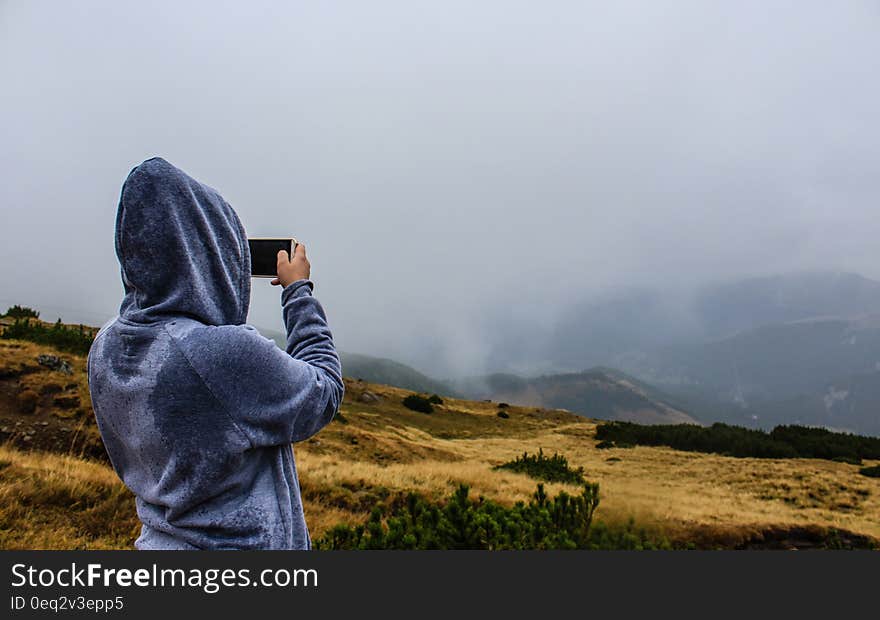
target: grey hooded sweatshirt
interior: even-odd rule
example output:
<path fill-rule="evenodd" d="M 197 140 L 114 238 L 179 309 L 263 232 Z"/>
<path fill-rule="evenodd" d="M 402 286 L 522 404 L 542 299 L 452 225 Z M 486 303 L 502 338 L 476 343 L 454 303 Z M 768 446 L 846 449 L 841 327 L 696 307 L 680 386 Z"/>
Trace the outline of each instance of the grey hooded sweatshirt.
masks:
<path fill-rule="evenodd" d="M 286 351 L 245 323 L 250 299 L 250 256 L 243 226 L 232 208 L 217 191 L 200 183 L 159 157 L 133 168 L 123 186 L 116 222 L 116 249 L 125 293 L 118 316 L 100 329 L 88 357 L 89 386 L 96 419 L 114 469 L 134 495 L 142 528 L 135 545 L 139 549 L 309 549 L 312 545 L 305 520 L 292 445 L 320 431 L 335 415 L 343 396 L 341 366 L 322 307 L 312 295 L 312 281 L 296 280 L 281 291 L 281 309 L 287 333 Z"/>

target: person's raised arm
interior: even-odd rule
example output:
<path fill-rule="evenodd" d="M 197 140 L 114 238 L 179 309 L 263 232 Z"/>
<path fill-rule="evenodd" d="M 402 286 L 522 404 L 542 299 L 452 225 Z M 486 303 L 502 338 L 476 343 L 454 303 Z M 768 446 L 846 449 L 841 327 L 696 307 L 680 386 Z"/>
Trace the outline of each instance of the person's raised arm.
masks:
<path fill-rule="evenodd" d="M 340 362 L 322 306 L 312 295 L 313 287 L 304 248 L 299 245 L 292 261 L 279 255 L 279 277 L 272 283 L 284 285 L 281 294 L 282 311 L 287 332 L 286 351 L 281 349 L 251 326 L 233 325 L 205 328 L 203 336 L 189 343 L 182 342 L 193 365 L 220 403 L 255 447 L 302 441 L 316 433 L 332 420 L 342 400 L 344 392 Z"/>
<path fill-rule="evenodd" d="M 297 242 L 291 258 L 284 250 L 277 252 L 277 276 L 271 284 L 283 286 L 281 299 L 283 316 L 287 334 L 286 353 L 296 360 L 302 361 L 312 366 L 333 389 L 333 416 L 341 401 L 344 390 L 341 373 L 341 365 L 322 306 L 312 295 L 313 285 L 310 279 L 310 265 L 304 244 Z M 302 428 L 310 436 L 324 425 L 328 420 L 313 430 Z"/>

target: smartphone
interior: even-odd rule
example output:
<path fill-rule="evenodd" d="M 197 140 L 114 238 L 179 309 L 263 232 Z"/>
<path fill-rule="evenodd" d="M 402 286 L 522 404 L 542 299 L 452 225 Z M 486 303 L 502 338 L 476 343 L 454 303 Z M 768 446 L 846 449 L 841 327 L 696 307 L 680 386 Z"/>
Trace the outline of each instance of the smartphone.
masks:
<path fill-rule="evenodd" d="M 277 278 L 277 255 L 280 250 L 286 250 L 291 257 L 297 244 L 296 238 L 249 238 L 248 243 L 251 256 L 251 277 L 270 278 Z"/>

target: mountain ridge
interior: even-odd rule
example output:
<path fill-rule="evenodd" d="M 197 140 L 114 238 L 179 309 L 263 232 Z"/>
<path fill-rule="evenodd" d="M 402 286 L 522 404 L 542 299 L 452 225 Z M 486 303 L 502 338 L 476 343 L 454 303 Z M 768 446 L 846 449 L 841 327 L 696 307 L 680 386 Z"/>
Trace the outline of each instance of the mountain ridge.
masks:
<path fill-rule="evenodd" d="M 580 372 L 549 374 L 528 378 L 512 374 L 498 373 L 461 380 L 455 384 L 461 392 L 473 398 L 499 400 L 513 403 L 522 406 L 536 406 L 567 410 L 582 415 L 603 419 L 637 422 L 645 424 L 700 424 L 695 415 L 685 410 L 675 402 L 675 398 L 619 370 L 602 367 L 595 367 Z"/>

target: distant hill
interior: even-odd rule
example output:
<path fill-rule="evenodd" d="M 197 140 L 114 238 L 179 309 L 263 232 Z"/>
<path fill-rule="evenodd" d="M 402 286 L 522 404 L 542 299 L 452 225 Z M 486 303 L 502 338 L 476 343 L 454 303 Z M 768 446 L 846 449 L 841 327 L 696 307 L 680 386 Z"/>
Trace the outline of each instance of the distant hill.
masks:
<path fill-rule="evenodd" d="M 456 396 L 460 395 L 448 384 L 431 378 L 411 367 L 394 360 L 355 353 L 340 352 L 344 376 L 359 379 L 372 383 L 377 383 L 424 393 L 434 393 L 447 396 Z M 259 331 L 268 338 L 273 339 L 280 348 L 286 348 L 286 336 L 280 331 L 257 327 Z"/>
<path fill-rule="evenodd" d="M 880 370 L 880 316 L 856 320 L 834 318 L 798 321 L 757 327 L 726 338 L 697 345 L 665 348 L 647 357 L 643 365 L 656 367 L 642 369 L 641 376 L 654 376 L 652 383 L 694 383 L 721 390 L 729 389 L 738 392 L 737 398 L 747 400 L 751 397 L 769 398 L 800 393 L 812 390 L 835 378 Z"/>
<path fill-rule="evenodd" d="M 880 432 L 880 315 L 855 319 L 832 318 L 804 320 L 768 325 L 740 332 L 730 337 L 704 344 L 665 348 L 640 358 L 629 370 L 692 403 L 702 403 L 696 409 L 713 411 L 717 419 L 738 423 L 751 422 L 763 426 L 785 423 L 813 424 L 871 434 Z"/>
<path fill-rule="evenodd" d="M 706 287 L 699 294 L 695 302 L 695 308 L 706 334 L 710 337 L 722 337 L 763 325 L 789 322 L 820 317 L 854 318 L 880 313 L 880 283 L 854 273 L 826 272 L 807 272 L 748 279 Z"/>
<path fill-rule="evenodd" d="M 849 272 L 806 272 L 745 279 L 706 286 L 689 296 L 660 288 L 630 291 L 571 307 L 539 347 L 526 353 L 552 368 L 568 369 L 596 366 L 614 366 L 674 396 L 680 410 L 694 412 L 703 422 L 720 421 L 766 427 L 787 423 L 814 424 L 872 434 L 880 433 L 880 398 L 874 399 L 873 381 L 880 378 L 880 282 Z M 859 385 L 858 390 L 840 386 Z"/>
<path fill-rule="evenodd" d="M 614 295 L 571 306 L 552 330 L 529 355 L 561 368 L 584 368 L 600 365 L 628 369 L 626 364 L 645 353 L 672 346 L 695 345 L 728 337 L 763 326 L 817 318 L 857 319 L 867 315 L 880 314 L 880 283 L 857 274 L 832 272 L 806 272 L 747 279 L 704 286 L 691 295 L 659 288 L 621 291 Z M 514 356 L 518 349 L 510 348 L 505 354 Z"/>
<path fill-rule="evenodd" d="M 759 412 L 764 426 L 770 426 L 782 423 L 820 426 L 832 429 L 866 435 L 880 436 L 880 372 L 874 372 L 846 377 L 825 383 L 806 393 L 794 398 L 776 401 L 755 403 L 753 408 Z"/>
<path fill-rule="evenodd" d="M 358 378 L 371 383 L 379 383 L 418 392 L 431 393 L 448 396 L 457 396 L 458 392 L 446 383 L 433 379 L 406 365 L 393 360 L 360 354 L 342 352 L 340 356 L 345 377 Z"/>
<path fill-rule="evenodd" d="M 595 368 L 578 373 L 556 374 L 530 378 L 509 374 L 496 374 L 463 380 L 453 385 L 473 399 L 490 399 L 521 405 L 564 409 L 593 418 L 639 422 L 645 424 L 699 423 L 692 415 L 677 406 L 674 398 L 622 372 L 606 368 Z"/>

